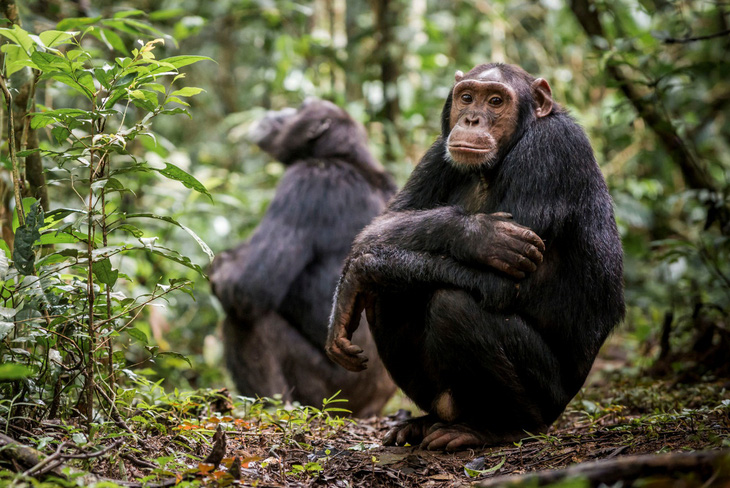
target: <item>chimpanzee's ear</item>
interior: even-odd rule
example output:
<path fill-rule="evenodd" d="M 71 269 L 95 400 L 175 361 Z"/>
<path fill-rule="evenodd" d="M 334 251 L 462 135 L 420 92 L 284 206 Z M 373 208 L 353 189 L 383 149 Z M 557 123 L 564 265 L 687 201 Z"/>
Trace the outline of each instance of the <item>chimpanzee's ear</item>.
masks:
<path fill-rule="evenodd" d="M 327 118 L 322 120 L 317 121 L 310 126 L 307 130 L 306 136 L 308 140 L 313 140 L 319 137 L 328 130 L 331 124 L 331 119 Z"/>
<path fill-rule="evenodd" d="M 461 70 L 457 70 L 455 74 L 455 83 L 457 83 L 463 80 L 464 78 L 464 74 Z"/>
<path fill-rule="evenodd" d="M 542 78 L 538 78 L 533 82 L 531 86 L 535 103 L 535 113 L 538 119 L 551 113 L 553 106 L 552 94 L 551 89 L 547 81 Z"/>

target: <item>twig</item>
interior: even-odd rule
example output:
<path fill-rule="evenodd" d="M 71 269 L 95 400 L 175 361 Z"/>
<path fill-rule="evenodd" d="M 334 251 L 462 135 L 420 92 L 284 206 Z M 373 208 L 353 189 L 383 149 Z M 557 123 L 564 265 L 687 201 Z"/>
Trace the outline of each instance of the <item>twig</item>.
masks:
<path fill-rule="evenodd" d="M 41 460 L 23 473 L 23 476 L 39 476 L 56 468 L 59 463 L 56 463 L 62 455 L 62 451 L 69 443 L 67 440 L 59 445 L 54 453 Z"/>
<path fill-rule="evenodd" d="M 62 454 L 63 459 L 90 459 L 101 456 L 112 450 L 117 448 L 123 444 L 123 440 L 119 439 L 111 444 L 97 451 L 91 452 L 87 452 L 79 454 Z M 75 448 L 80 450 L 80 448 L 74 445 Z"/>
<path fill-rule="evenodd" d="M 63 449 L 67 447 L 73 447 L 80 451 L 79 447 L 67 441 L 59 445 L 55 453 L 47 457 L 23 473 L 24 476 L 31 476 L 38 477 L 62 465 L 64 460 L 71 459 L 92 459 L 103 455 L 110 451 L 119 447 L 124 441 L 118 440 L 113 443 L 97 451 L 91 452 L 83 452 L 79 454 L 71 454 L 63 453 Z"/>
<path fill-rule="evenodd" d="M 128 426 L 121 416 L 113 400 L 110 398 L 99 384 L 95 384 L 97 391 L 104 399 L 110 406 L 111 416 L 117 426 L 125 430 L 131 434 L 135 435 L 131 428 Z"/>
<path fill-rule="evenodd" d="M 681 38 L 665 38 L 661 39 L 665 44 L 684 43 L 688 43 L 698 41 L 706 40 L 714 38 L 723 36 L 730 35 L 730 29 L 722 31 L 712 34 L 701 36 Z"/>
<path fill-rule="evenodd" d="M 156 469 L 160 467 L 148 461 L 134 457 L 131 453 L 123 453 L 119 455 L 121 458 L 126 460 L 140 468 L 149 469 Z"/>

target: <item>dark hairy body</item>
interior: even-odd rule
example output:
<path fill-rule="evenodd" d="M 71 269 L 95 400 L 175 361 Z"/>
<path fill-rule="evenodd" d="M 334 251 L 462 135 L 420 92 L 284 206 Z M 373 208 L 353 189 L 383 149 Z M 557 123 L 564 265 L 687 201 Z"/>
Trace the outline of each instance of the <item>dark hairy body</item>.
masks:
<path fill-rule="evenodd" d="M 553 101 L 548 83 L 514 66 L 494 64 L 478 66 L 465 75 L 459 71 L 442 113 L 442 133 L 385 212 L 357 236 L 338 285 L 327 346 L 329 356 L 350 371 L 364 370 L 367 358 L 353 337 L 361 310 L 365 310 L 380 356 L 397 384 L 427 414 L 396 427 L 385 437 L 386 444 L 420 443 L 429 449 L 453 449 L 505 442 L 546 430 L 580 389 L 604 340 L 623 317 L 622 250 L 607 189 L 584 131 Z"/>
<path fill-rule="evenodd" d="M 272 396 L 280 392 L 286 399 L 317 406 L 341 389 L 340 397 L 350 400 L 345 406 L 355 415 L 367 416 L 377 413 L 396 389 L 380 362 L 365 378 L 341 369 L 326 357 L 324 349 L 332 297 L 344 260 L 357 233 L 384 209 L 395 188 L 391 178 L 369 153 L 364 129 L 343 110 L 327 101 L 308 99 L 298 110 L 290 109 L 269 113 L 252 132 L 252 140 L 287 167 L 278 185 L 274 199 L 249 241 L 216 257 L 211 270 L 211 283 L 227 314 L 223 327 L 224 348 L 226 363 L 240 393 L 251 396 Z M 377 355 L 370 331 L 365 326 L 359 338 L 370 353 Z"/>

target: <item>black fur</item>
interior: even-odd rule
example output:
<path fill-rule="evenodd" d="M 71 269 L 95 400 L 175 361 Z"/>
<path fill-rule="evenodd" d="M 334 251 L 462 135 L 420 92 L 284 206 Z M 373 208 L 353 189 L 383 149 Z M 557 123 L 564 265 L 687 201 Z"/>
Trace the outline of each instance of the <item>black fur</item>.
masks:
<path fill-rule="evenodd" d="M 369 153 L 364 129 L 343 110 L 328 102 L 308 99 L 299 109 L 269 113 L 251 133 L 256 143 L 287 166 L 270 206 L 249 241 L 216 257 L 211 270 L 211 286 L 228 314 L 223 329 L 226 362 L 239 391 L 245 395 L 269 396 L 280 392 L 287 398 L 318 406 L 323 398 L 343 389 L 342 397 L 350 400 L 348 407 L 357 415 L 369 415 L 377 412 L 395 390 L 382 365 L 377 360 L 367 378 L 343 371 L 327 359 L 323 351 L 333 291 L 354 236 L 382 211 L 395 190 L 392 179 Z M 375 352 L 371 337 L 367 332 L 362 339 Z"/>
<path fill-rule="evenodd" d="M 505 80 L 517 91 L 520 105 L 517 131 L 494 165 L 487 170 L 456 168 L 450 161 L 445 143 L 450 129 L 451 94 L 442 113 L 442 132 L 385 212 L 356 238 L 337 292 L 348 282 L 359 282 L 371 300 L 366 311 L 379 354 L 397 384 L 429 415 L 437 418 L 436 400 L 444 391 L 451 392 L 456 419 L 445 419 L 458 426 L 465 424 L 482 433 L 485 442 L 501 442 L 516 434 L 544 430 L 555 420 L 582 385 L 603 342 L 623 316 L 622 249 L 607 188 L 584 131 L 556 104 L 550 114 L 538 119 L 534 114 L 531 84 L 535 79 L 517 67 L 492 64 L 479 66 L 465 76 L 471 79 L 486 70 L 499 67 Z M 545 241 L 544 259 L 535 272 L 518 281 L 474 260 L 474 249 L 490 237 L 487 214 L 510 212 L 515 222 L 531 229 Z"/>

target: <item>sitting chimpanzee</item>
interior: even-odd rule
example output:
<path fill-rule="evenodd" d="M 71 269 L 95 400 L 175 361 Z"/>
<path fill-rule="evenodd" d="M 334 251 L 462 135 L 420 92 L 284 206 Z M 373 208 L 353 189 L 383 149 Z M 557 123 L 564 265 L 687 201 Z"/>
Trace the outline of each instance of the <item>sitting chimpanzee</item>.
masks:
<path fill-rule="evenodd" d="M 395 381 L 427 414 L 397 426 L 385 437 L 385 444 L 419 443 L 429 449 L 453 449 L 506 442 L 548 429 L 582 385 L 601 345 L 623 316 L 622 249 L 607 189 L 584 131 L 553 101 L 550 87 L 544 79 L 535 79 L 519 67 L 497 64 L 475 66 L 466 76 L 460 71 L 442 112 L 442 133 L 385 212 L 356 238 L 337 288 L 327 347 L 328 355 L 350 371 L 364 370 L 367 357 L 352 337 L 364 308 L 380 355 Z"/>
<path fill-rule="evenodd" d="M 377 413 L 396 389 L 380 361 L 366 377 L 343 370 L 327 358 L 324 350 L 332 298 L 343 263 L 354 238 L 372 219 L 383 211 L 396 189 L 391 178 L 369 152 L 364 128 L 340 108 L 327 101 L 308 99 L 298 108 L 268 113 L 251 132 L 251 140 L 287 167 L 267 212 L 248 242 L 217 256 L 211 268 L 211 286 L 228 314 L 223 326 L 224 352 L 227 365 L 240 393 L 247 395 L 271 396 L 281 392 L 285 398 L 316 406 L 341 389 L 341 397 L 350 401 L 344 406 L 360 417 Z M 369 330 L 359 338 L 371 355 L 377 352 Z"/>

